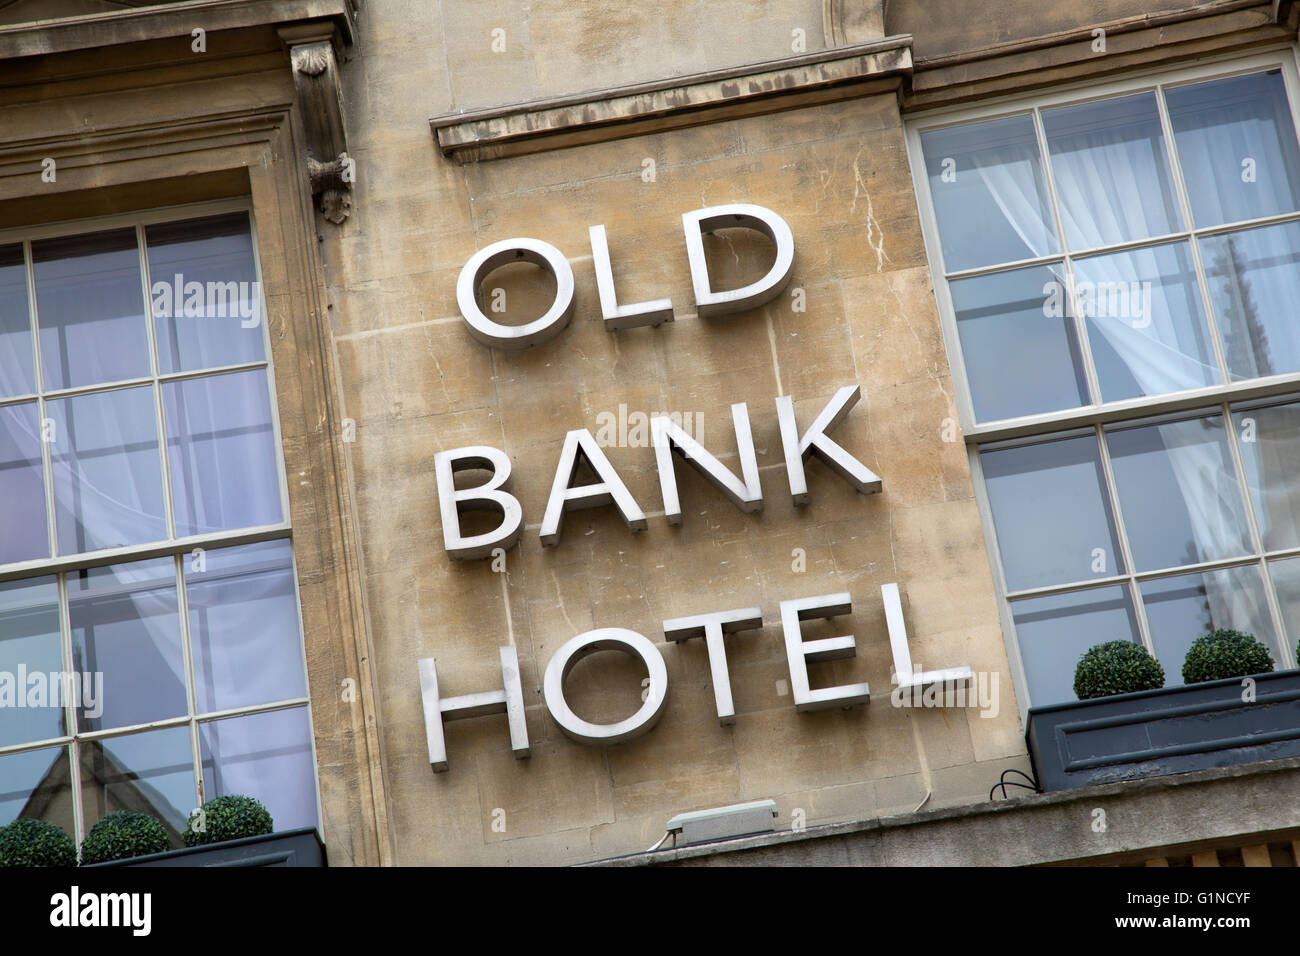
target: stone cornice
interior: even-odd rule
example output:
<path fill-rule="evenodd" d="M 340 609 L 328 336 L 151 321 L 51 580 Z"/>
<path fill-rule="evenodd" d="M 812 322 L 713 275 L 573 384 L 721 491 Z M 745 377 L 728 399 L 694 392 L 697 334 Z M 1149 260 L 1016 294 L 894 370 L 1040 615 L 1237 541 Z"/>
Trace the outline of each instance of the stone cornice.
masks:
<path fill-rule="evenodd" d="M 209 32 L 320 19 L 334 20 L 345 43 L 352 43 L 358 0 L 192 0 L 169 6 L 153 6 L 50 20 L 40 20 L 0 27 L 0 60 L 21 57 L 53 54 L 189 35 L 196 26 Z"/>
<path fill-rule="evenodd" d="M 902 99 L 904 111 L 950 105 L 971 100 L 1016 93 L 1029 89 L 1094 78 L 1127 70 L 1153 67 L 1295 39 L 1292 0 L 1205 0 L 1179 9 L 1100 22 L 1070 30 L 931 57 L 918 57 Z M 1105 33 L 1105 53 L 1093 49 L 1097 29 Z"/>
<path fill-rule="evenodd" d="M 730 68 L 515 105 L 436 116 L 429 121 L 442 154 L 464 163 L 613 139 L 846 98 L 897 87 L 901 77 L 911 71 L 911 36 L 902 35 L 860 44 Z"/>

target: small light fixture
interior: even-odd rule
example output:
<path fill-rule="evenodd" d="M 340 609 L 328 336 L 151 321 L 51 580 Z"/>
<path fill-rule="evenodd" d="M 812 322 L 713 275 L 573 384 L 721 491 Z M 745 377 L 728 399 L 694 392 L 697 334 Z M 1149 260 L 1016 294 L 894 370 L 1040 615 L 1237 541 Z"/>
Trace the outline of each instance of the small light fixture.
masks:
<path fill-rule="evenodd" d="M 675 845 L 679 833 L 682 843 L 687 845 L 712 842 L 761 833 L 775 831 L 774 819 L 778 813 L 775 802 L 770 799 L 678 814 L 669 820 L 666 827 L 668 833 L 673 834 Z"/>

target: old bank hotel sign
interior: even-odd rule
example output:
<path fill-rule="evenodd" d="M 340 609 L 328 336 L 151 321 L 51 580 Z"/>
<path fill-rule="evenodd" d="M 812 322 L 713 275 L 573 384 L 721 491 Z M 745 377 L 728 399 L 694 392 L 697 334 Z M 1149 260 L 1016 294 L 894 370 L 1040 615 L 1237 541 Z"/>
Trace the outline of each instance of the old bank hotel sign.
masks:
<path fill-rule="evenodd" d="M 556 650 L 545 667 L 542 692 L 550 715 L 567 736 L 583 745 L 606 746 L 634 739 L 652 729 L 668 704 L 667 668 L 659 646 L 642 632 L 609 625 L 574 636 Z M 569 261 L 557 247 L 534 238 L 514 238 L 488 245 L 466 262 L 457 281 L 458 307 L 472 337 L 487 347 L 516 351 L 545 343 L 562 334 L 574 312 L 574 277 Z M 682 216 L 697 315 L 708 320 L 761 306 L 780 295 L 790 282 L 795 243 L 789 226 L 777 212 L 753 204 L 729 204 L 690 211 Z M 790 597 L 775 608 L 750 607 L 715 610 L 662 621 L 664 639 L 679 643 L 699 638 L 705 641 L 718 720 L 726 726 L 735 720 L 726 647 L 733 634 L 762 627 L 765 612 L 779 614 L 795 708 L 800 712 L 862 705 L 870 698 L 867 682 L 812 689 L 807 664 L 855 656 L 853 635 L 805 640 L 801 622 L 849 614 L 852 596 L 844 592 Z M 452 449 L 435 455 L 435 471 L 445 549 L 450 560 L 482 560 L 500 556 L 519 541 L 525 525 L 521 503 L 511 492 L 511 462 L 505 450 L 485 445 Z M 655 414 L 648 423 L 665 519 L 672 526 L 683 522 L 677 484 L 677 462 L 693 468 L 742 512 L 761 512 L 764 498 L 747 405 L 742 402 L 730 406 L 740 474 L 727 467 L 673 417 Z M 565 514 L 573 510 L 613 506 L 633 533 L 647 527 L 647 517 L 589 429 L 576 427 L 565 434 L 540 527 L 541 545 L 561 549 Z M 776 396 L 774 409 L 783 449 L 786 485 L 796 507 L 811 500 L 804 462 L 814 454 L 861 495 L 880 493 L 883 481 L 831 436 L 861 398 L 857 384 L 841 387 L 812 421 L 797 422 L 792 395 Z M 499 647 L 501 687 L 451 698 L 441 695 L 435 657 L 418 660 L 429 760 L 436 772 L 449 769 L 444 722 L 505 712 L 513 753 L 521 759 L 531 755 L 516 648 Z M 581 657 L 599 650 L 617 650 L 637 657 L 648 673 L 641 707 L 632 715 L 615 723 L 593 723 L 579 717 L 565 700 L 565 678 Z M 925 693 L 929 703 L 963 702 L 974 675 L 966 665 L 916 673 L 913 669 L 898 586 L 891 583 L 881 587 L 896 682 L 894 698 Z M 556 284 L 553 300 L 543 316 L 520 326 L 493 321 L 479 305 L 481 283 L 497 267 L 523 260 L 548 271 Z M 776 247 L 775 261 L 765 276 L 738 290 L 714 291 L 701 235 L 723 228 L 750 228 L 765 234 Z M 673 306 L 668 298 L 625 305 L 618 302 L 604 225 L 588 229 L 604 327 L 612 333 L 674 321 Z M 496 525 L 489 530 L 471 534 L 463 532 L 464 515 L 475 510 L 489 512 Z M 585 464 L 596 481 L 578 483 L 579 465 Z"/>

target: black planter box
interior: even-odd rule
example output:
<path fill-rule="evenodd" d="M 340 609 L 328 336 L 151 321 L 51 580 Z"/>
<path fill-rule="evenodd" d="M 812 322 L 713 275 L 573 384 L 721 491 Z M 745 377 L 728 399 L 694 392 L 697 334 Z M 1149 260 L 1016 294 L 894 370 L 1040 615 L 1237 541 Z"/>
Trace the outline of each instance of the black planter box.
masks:
<path fill-rule="evenodd" d="M 1039 787 L 1047 791 L 1214 768 L 1283 757 L 1300 756 L 1300 669 L 1255 675 L 1255 702 L 1242 701 L 1244 677 L 1030 709 L 1026 738 Z"/>
<path fill-rule="evenodd" d="M 302 867 L 327 867 L 324 846 L 315 828 L 310 827 L 195 847 L 178 849 L 160 853 L 88 865 L 94 867 L 146 866 L 151 867 L 248 867 L 271 866 Z"/>

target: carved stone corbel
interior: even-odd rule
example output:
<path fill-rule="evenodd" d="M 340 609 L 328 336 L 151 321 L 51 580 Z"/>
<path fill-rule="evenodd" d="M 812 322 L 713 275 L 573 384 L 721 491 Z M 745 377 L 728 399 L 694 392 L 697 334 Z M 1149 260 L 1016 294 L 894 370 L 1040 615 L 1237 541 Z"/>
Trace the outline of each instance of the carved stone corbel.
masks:
<path fill-rule="evenodd" d="M 342 96 L 335 45 L 335 33 L 332 24 L 283 27 L 279 32 L 289 49 L 297 101 L 307 138 L 305 160 L 313 197 L 318 199 L 320 212 L 332 223 L 341 224 L 351 212 L 351 194 L 355 167 L 347 152 Z"/>

